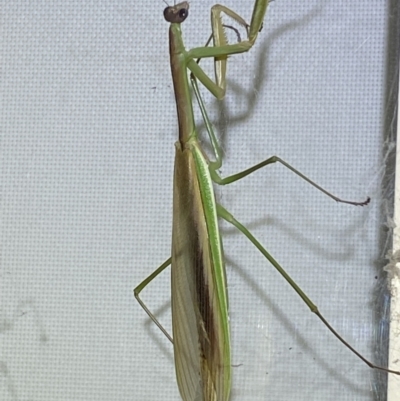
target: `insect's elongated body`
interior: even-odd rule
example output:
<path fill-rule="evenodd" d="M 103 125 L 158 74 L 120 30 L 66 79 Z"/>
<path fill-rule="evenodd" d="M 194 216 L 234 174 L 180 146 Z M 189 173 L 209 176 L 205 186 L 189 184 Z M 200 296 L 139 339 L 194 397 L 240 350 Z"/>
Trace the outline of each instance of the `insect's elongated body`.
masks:
<path fill-rule="evenodd" d="M 187 53 L 184 47 L 179 24 L 171 24 L 169 36 L 171 65 L 177 108 L 179 131 L 179 140 L 175 145 L 176 150 L 174 178 L 173 211 L 172 256 L 171 270 L 172 314 L 175 363 L 179 389 L 184 400 L 228 400 L 231 384 L 230 348 L 228 316 L 228 305 L 225 272 L 212 179 L 210 175 L 208 163 L 199 145 L 197 133 L 195 128 L 190 89 L 187 74 Z"/>
<path fill-rule="evenodd" d="M 178 385 L 184 400 L 227 400 L 229 395 L 231 370 L 228 316 L 228 305 L 225 272 L 212 183 L 208 170 L 208 164 L 198 146 L 196 138 L 184 143 L 177 142 L 175 160 L 172 259 L 172 312 L 174 351 Z"/>
<path fill-rule="evenodd" d="M 224 219 L 243 233 L 279 272 L 309 307 L 335 336 L 370 367 L 398 374 L 399 372 L 379 367 L 371 363 L 346 342 L 325 319 L 316 306 L 277 262 L 249 231 L 215 200 L 213 183 L 224 185 L 241 179 L 267 165 L 278 162 L 333 199 L 339 202 L 362 206 L 369 202 L 369 198 L 363 202 L 346 201 L 338 198 L 322 188 L 277 156 L 273 156 L 258 164 L 234 175 L 222 179 L 217 172 L 222 163 L 220 150 L 197 85 L 197 79 L 218 99 L 224 98 L 227 56 L 248 51 L 253 46 L 261 27 L 269 0 L 255 0 L 250 26 L 234 12 L 219 4 L 212 8 L 212 35 L 214 46 L 195 48 L 188 51 L 184 48 L 180 24 L 187 18 L 189 5 L 185 2 L 164 9 L 164 18 L 171 23 L 169 33 L 170 59 L 179 126 L 179 139 L 176 146 L 173 192 L 173 215 L 172 256 L 138 286 L 134 290 L 135 297 L 150 317 L 173 344 L 177 382 L 183 401 L 228 401 L 231 387 L 231 367 L 227 288 L 222 243 L 218 225 L 218 218 Z M 138 296 L 147 284 L 171 264 L 172 268 L 171 278 L 173 339 Z M 215 161 L 209 161 L 199 143 L 194 121 L 191 88 L 196 96 L 215 155 Z M 220 14 L 224 12 L 247 30 L 247 39 L 235 44 L 228 44 Z M 204 57 L 213 57 L 215 62 L 215 83 L 206 75 L 196 61 Z M 192 73 L 189 82 L 188 69 Z"/>

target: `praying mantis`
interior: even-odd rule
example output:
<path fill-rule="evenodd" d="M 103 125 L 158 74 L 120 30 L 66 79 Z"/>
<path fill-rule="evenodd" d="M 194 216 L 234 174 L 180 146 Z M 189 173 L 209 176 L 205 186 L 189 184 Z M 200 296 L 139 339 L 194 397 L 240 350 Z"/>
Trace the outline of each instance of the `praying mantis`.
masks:
<path fill-rule="evenodd" d="M 400 373 L 374 365 L 366 359 L 344 340 L 326 320 L 316 306 L 245 226 L 215 200 L 213 184 L 226 185 L 237 181 L 270 164 L 279 163 L 337 202 L 360 206 L 366 205 L 369 201 L 355 202 L 339 199 L 309 179 L 283 160 L 275 156 L 243 171 L 222 179 L 218 173 L 222 163 L 221 151 L 198 86 L 198 80 L 218 99 L 225 97 L 227 61 L 228 56 L 249 51 L 254 44 L 261 29 L 268 4 L 268 0 L 255 0 L 250 26 L 237 14 L 226 7 L 217 4 L 211 10 L 213 45 L 186 50 L 183 43 L 181 25 L 188 17 L 189 7 L 187 1 L 164 9 L 164 18 L 171 24 L 169 33 L 171 65 L 179 127 L 179 139 L 175 146 L 176 150 L 174 180 L 174 190 L 172 254 L 159 268 L 134 289 L 135 297 L 152 320 L 173 344 L 177 380 L 180 393 L 183 401 L 228 401 L 230 396 L 231 377 L 230 334 L 228 312 L 228 299 L 224 259 L 221 236 L 218 226 L 218 218 L 222 219 L 233 225 L 248 238 L 251 242 L 280 273 L 312 311 L 339 340 L 370 367 L 396 374 Z M 140 297 L 140 291 L 171 264 L 172 328 L 172 337 L 147 307 Z M 209 161 L 199 142 L 194 120 L 192 100 L 192 90 L 198 103 L 216 160 Z M 247 30 L 247 38 L 234 44 L 229 44 L 224 33 L 222 14 L 226 14 Z M 201 58 L 213 58 L 215 62 L 215 82 L 204 72 L 199 62 Z"/>

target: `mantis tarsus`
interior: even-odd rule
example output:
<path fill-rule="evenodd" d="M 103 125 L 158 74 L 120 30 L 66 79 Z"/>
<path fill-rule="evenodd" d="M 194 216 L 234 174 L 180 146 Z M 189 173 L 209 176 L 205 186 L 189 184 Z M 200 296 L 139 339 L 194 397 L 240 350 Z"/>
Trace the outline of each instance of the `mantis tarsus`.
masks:
<path fill-rule="evenodd" d="M 178 115 L 179 139 L 175 146 L 176 150 L 174 181 L 172 256 L 134 290 L 135 297 L 150 317 L 173 344 L 177 379 L 180 394 L 185 401 L 228 401 L 231 384 L 231 367 L 227 288 L 221 238 L 218 227 L 218 218 L 222 218 L 242 232 L 289 283 L 311 310 L 339 340 L 370 367 L 396 374 L 400 373 L 374 365 L 343 340 L 321 314 L 316 306 L 250 232 L 225 209 L 214 200 L 213 183 L 224 185 L 237 181 L 269 164 L 280 163 L 335 201 L 358 206 L 367 205 L 369 198 L 363 202 L 346 201 L 338 198 L 319 186 L 281 159 L 275 156 L 241 172 L 222 179 L 217 172 L 222 164 L 221 151 L 198 87 L 198 80 L 219 100 L 225 96 L 227 56 L 247 52 L 254 44 L 261 29 L 269 0 L 256 0 L 250 25 L 234 12 L 218 4 L 211 9 L 213 46 L 198 47 L 187 51 L 184 47 L 180 25 L 188 16 L 189 4 L 185 2 L 164 9 L 164 18 L 171 24 L 169 34 L 171 66 Z M 138 296 L 144 287 L 171 264 L 172 270 L 172 315 L 173 337 L 166 331 Z M 195 127 L 192 100 L 192 89 L 199 105 L 215 156 L 215 161 L 209 161 L 201 147 Z M 228 45 L 221 16 L 223 12 L 247 30 L 247 39 Z M 199 59 L 212 57 L 215 61 L 215 82 L 205 73 L 199 64 Z"/>

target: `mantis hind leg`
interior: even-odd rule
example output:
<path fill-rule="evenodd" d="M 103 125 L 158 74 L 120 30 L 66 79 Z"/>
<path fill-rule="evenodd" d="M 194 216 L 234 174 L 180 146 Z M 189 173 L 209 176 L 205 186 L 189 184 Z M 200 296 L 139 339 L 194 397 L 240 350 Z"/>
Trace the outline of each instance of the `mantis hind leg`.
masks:
<path fill-rule="evenodd" d="M 322 322 L 337 339 L 341 342 L 352 352 L 371 368 L 395 374 L 400 376 L 400 371 L 396 371 L 375 365 L 358 352 L 358 351 L 345 341 L 340 335 L 329 323 L 319 311 L 318 308 L 283 268 L 252 234 L 249 230 L 236 219 L 233 215 L 220 205 L 217 204 L 217 215 L 234 226 L 252 242 L 252 243 L 274 267 L 283 277 L 300 297 L 313 313 L 317 315 Z"/>
<path fill-rule="evenodd" d="M 159 267 L 150 275 L 137 286 L 133 291 L 136 299 L 150 318 L 159 328 L 168 339 L 173 343 L 173 339 L 150 310 L 142 300 L 139 295 L 142 290 L 156 277 L 170 265 L 171 265 L 171 256 Z"/>

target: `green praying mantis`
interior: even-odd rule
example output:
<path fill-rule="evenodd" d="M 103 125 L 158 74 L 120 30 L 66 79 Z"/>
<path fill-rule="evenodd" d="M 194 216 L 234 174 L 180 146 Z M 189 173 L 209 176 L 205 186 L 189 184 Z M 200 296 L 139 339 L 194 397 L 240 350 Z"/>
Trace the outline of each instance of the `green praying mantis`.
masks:
<path fill-rule="evenodd" d="M 343 339 L 319 312 L 318 308 L 244 225 L 215 200 L 213 184 L 226 185 L 239 180 L 269 164 L 279 163 L 337 202 L 363 206 L 369 203 L 369 198 L 361 203 L 339 199 L 318 185 L 280 158 L 273 156 L 258 164 L 234 175 L 223 178 L 217 173 L 222 164 L 222 153 L 198 86 L 198 80 L 218 99 L 225 97 L 227 61 L 228 56 L 249 51 L 254 44 L 261 29 L 269 0 L 255 0 L 250 26 L 236 13 L 222 5 L 213 5 L 211 12 L 213 45 L 186 50 L 182 38 L 181 25 L 189 15 L 189 4 L 185 2 L 165 8 L 164 13 L 165 20 L 170 23 L 169 38 L 171 68 L 178 118 L 179 138 L 175 145 L 176 152 L 174 173 L 172 255 L 134 290 L 135 297 L 152 320 L 173 344 L 177 382 L 183 401 L 229 401 L 231 385 L 231 363 L 227 284 L 221 236 L 218 225 L 218 219 L 223 219 L 241 231 L 287 281 L 310 309 L 339 340 L 370 367 L 399 375 L 400 372 L 377 366 L 369 361 Z M 168 333 L 139 296 L 142 289 L 171 264 L 172 326 L 172 336 Z M 193 108 L 192 93 L 197 100 L 214 154 L 214 160 L 209 160 L 201 146 L 196 129 Z M 228 43 L 224 29 L 235 28 L 224 26 L 221 14 L 227 15 L 246 30 L 247 38 L 234 44 Z M 200 66 L 201 58 L 214 58 L 215 80 L 209 77 Z"/>

